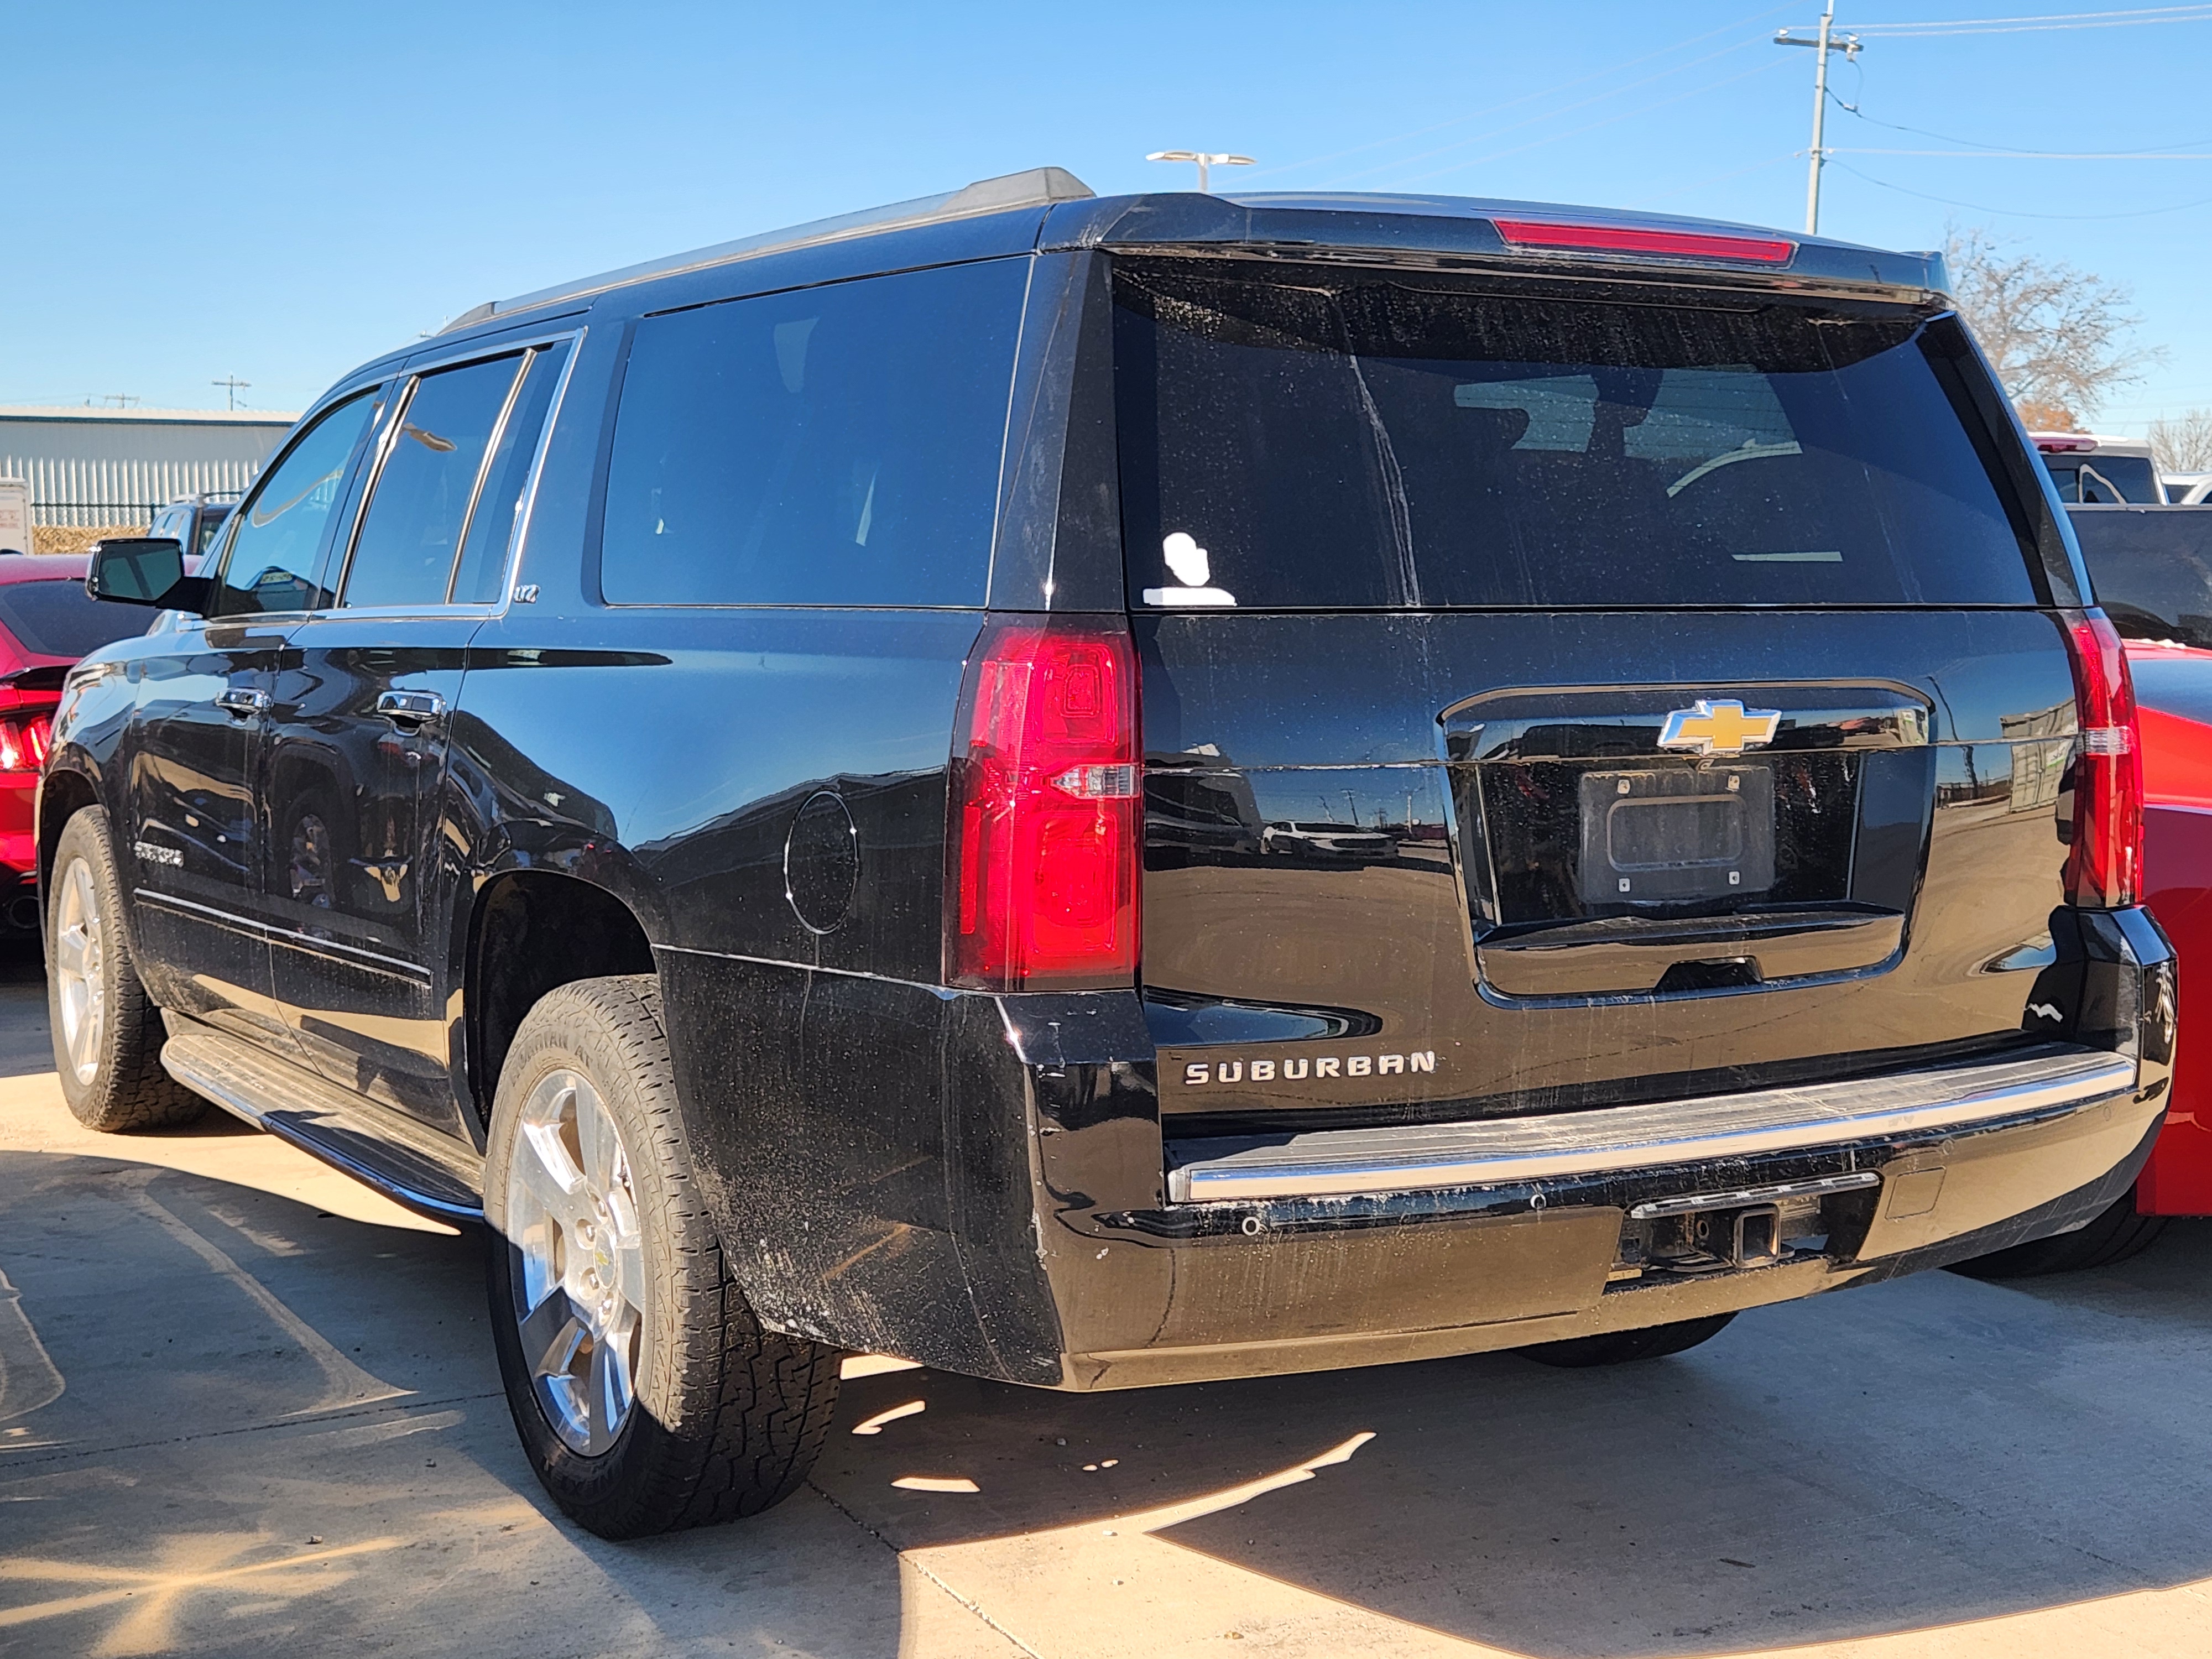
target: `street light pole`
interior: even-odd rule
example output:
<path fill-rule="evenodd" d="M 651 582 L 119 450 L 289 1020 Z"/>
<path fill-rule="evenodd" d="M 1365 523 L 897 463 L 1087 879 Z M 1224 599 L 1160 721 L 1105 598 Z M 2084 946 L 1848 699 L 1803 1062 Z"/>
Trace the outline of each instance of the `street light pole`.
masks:
<path fill-rule="evenodd" d="M 1210 193 L 1210 167 L 1253 165 L 1255 158 L 1237 154 L 1201 152 L 1185 149 L 1174 149 L 1148 154 L 1146 159 L 1151 161 L 1189 162 L 1196 165 L 1198 188 L 1200 193 Z"/>
<path fill-rule="evenodd" d="M 1844 52 L 1847 61 L 1856 60 L 1861 44 L 1856 34 L 1833 39 L 1834 0 L 1827 0 L 1814 39 L 1793 38 L 1786 28 L 1778 32 L 1773 44 L 1814 48 L 1816 54 L 1811 149 L 1809 156 L 1806 219 L 1806 234 L 1817 234 L 1821 175 L 1826 156 L 1824 137 L 1829 53 Z"/>

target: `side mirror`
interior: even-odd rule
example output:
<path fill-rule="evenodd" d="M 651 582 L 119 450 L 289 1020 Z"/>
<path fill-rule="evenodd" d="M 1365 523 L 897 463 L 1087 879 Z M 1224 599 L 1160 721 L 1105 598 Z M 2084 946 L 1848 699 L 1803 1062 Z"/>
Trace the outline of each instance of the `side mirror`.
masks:
<path fill-rule="evenodd" d="M 85 580 L 87 594 L 95 599 L 200 614 L 204 611 L 208 593 L 207 579 L 186 574 L 182 544 L 173 538 L 110 538 L 94 544 Z"/>

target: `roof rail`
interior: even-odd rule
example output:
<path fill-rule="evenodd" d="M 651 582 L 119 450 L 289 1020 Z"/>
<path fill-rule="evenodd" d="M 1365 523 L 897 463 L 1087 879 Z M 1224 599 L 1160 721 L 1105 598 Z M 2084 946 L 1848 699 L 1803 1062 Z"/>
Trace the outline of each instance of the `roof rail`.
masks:
<path fill-rule="evenodd" d="M 497 316 L 586 296 L 634 283 L 772 252 L 919 225 L 1093 197 L 1095 193 L 1071 173 L 1055 167 L 1043 167 L 977 181 L 957 190 L 801 224 L 626 267 L 506 300 L 480 303 L 439 329 L 439 334 L 454 331 Z"/>

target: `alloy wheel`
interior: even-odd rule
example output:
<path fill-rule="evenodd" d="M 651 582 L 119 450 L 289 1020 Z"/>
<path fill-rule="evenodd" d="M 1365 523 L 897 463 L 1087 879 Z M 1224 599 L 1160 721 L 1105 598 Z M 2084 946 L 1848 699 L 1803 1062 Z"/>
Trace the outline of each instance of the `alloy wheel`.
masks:
<path fill-rule="evenodd" d="M 643 1355 L 644 1258 L 635 1186 L 628 1152 L 600 1094 L 586 1077 L 563 1068 L 542 1079 L 521 1107 L 509 1166 L 506 1211 L 514 1305 L 523 1356 L 547 1423 L 572 1450 L 593 1457 L 610 1450 L 630 1414 Z"/>
<path fill-rule="evenodd" d="M 58 878 L 55 921 L 54 965 L 58 1010 L 66 1055 L 78 1086 L 89 1085 L 97 1078 L 105 1022 L 104 935 L 89 863 L 81 856 L 72 860 Z"/>

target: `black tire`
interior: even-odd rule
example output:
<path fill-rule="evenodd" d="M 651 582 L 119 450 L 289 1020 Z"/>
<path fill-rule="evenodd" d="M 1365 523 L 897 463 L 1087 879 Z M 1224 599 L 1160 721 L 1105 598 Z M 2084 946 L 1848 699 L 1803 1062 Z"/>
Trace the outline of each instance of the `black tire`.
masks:
<path fill-rule="evenodd" d="M 2146 1249 L 2163 1232 L 2168 1218 L 2137 1214 L 2133 1188 L 2078 1231 L 2018 1244 L 1951 1267 L 1954 1273 L 1984 1280 L 2002 1280 L 2108 1267 L 2127 1260 Z"/>
<path fill-rule="evenodd" d="M 1680 1353 L 1710 1340 L 1733 1322 L 1735 1312 L 1729 1312 L 1638 1329 L 1603 1334 L 1525 1346 L 1514 1351 L 1539 1364 L 1562 1368 L 1587 1368 L 1652 1359 Z"/>
<path fill-rule="evenodd" d="M 86 1127 L 101 1132 L 143 1131 L 186 1125 L 204 1116 L 210 1103 L 176 1083 L 161 1066 L 160 1053 L 167 1035 L 160 1013 L 137 975 L 131 951 L 122 892 L 102 808 L 83 807 L 67 822 L 57 844 L 46 901 L 46 952 L 52 1034 L 61 1091 L 72 1114 Z M 72 1054 L 72 1036 L 88 1027 L 85 1045 Z"/>
<path fill-rule="evenodd" d="M 586 1528 L 608 1539 L 630 1538 L 753 1515 L 783 1499 L 803 1482 L 823 1446 L 839 1391 L 841 1354 L 830 1347 L 767 1331 L 754 1316 L 729 1269 L 696 1177 L 679 1113 L 655 978 L 635 975 L 575 981 L 545 994 L 522 1022 L 501 1066 L 487 1151 L 485 1188 L 491 1319 L 509 1406 L 530 1462 L 558 1507 Z M 630 1370 L 635 1395 L 625 1416 L 592 1427 L 605 1433 L 599 1450 L 571 1443 L 580 1431 L 574 1414 L 563 1419 L 559 1389 L 572 1373 L 536 1370 L 568 1342 L 566 1365 L 575 1366 L 589 1298 L 605 1290 L 608 1305 L 622 1304 L 620 1265 L 600 1267 L 581 1297 L 550 1287 L 538 1303 L 571 1322 L 547 1350 L 526 1360 L 520 1284 L 529 1283 L 524 1249 L 510 1225 L 533 1226 L 534 1190 L 508 1186 L 541 1170 L 549 1103 L 574 1086 L 563 1073 L 588 1083 L 618 1136 L 624 1176 L 611 1183 L 599 1237 L 608 1250 L 624 1237 L 623 1260 L 641 1261 Z M 558 1261 L 579 1262 L 577 1238 L 591 1245 L 588 1217 L 564 1230 Z M 521 1127 L 526 1114 L 537 1127 L 526 1146 Z M 533 1345 L 551 1324 L 533 1320 Z"/>

